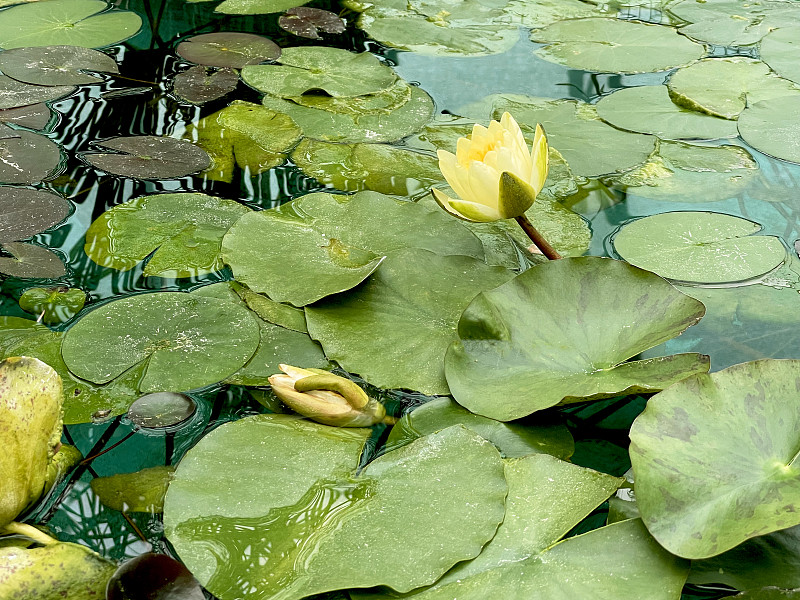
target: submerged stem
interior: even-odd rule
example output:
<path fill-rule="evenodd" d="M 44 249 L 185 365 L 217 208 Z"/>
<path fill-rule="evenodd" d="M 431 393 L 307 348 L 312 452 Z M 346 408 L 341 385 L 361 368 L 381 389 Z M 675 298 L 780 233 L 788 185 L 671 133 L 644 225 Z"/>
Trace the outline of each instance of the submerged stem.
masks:
<path fill-rule="evenodd" d="M 11 534 L 22 535 L 42 545 L 49 545 L 59 542 L 56 539 L 46 534 L 40 530 L 30 525 L 13 521 L 4 526 L 0 531 L 1 534 Z"/>
<path fill-rule="evenodd" d="M 543 255 L 549 259 L 552 260 L 563 258 L 561 256 L 544 238 L 534 227 L 524 214 L 523 214 L 515 218 L 518 223 L 528 236 L 536 247 L 540 250 Z"/>

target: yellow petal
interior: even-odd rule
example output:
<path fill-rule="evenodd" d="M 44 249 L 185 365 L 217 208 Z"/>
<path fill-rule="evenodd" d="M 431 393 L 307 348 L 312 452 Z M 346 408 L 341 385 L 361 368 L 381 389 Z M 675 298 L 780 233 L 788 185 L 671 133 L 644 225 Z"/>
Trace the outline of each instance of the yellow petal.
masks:
<path fill-rule="evenodd" d="M 464 219 L 465 217 L 459 213 L 459 212 L 452 208 L 451 204 L 454 200 L 436 188 L 432 188 L 431 190 L 436 201 L 442 208 L 455 217 Z"/>
<path fill-rule="evenodd" d="M 469 193 L 466 195 L 460 195 L 462 199 L 471 202 L 482 204 L 494 210 L 497 210 L 499 192 L 498 187 L 499 183 L 500 173 L 483 163 L 477 162 L 473 162 L 468 172 L 469 178 Z"/>
<path fill-rule="evenodd" d="M 496 209 L 481 204 L 460 200 L 452 200 L 452 207 L 457 211 L 461 218 L 471 221 L 480 222 L 491 222 L 499 220 L 503 218 Z"/>
<path fill-rule="evenodd" d="M 538 195 L 544 186 L 547 177 L 549 165 L 548 146 L 546 135 L 541 125 L 537 124 L 532 151 L 533 166 L 530 175 L 529 182 Z"/>
<path fill-rule="evenodd" d="M 468 180 L 468 175 L 466 167 L 458 163 L 456 157 L 450 152 L 440 150 L 436 152 L 439 159 L 439 167 L 447 182 L 459 196 L 464 197 L 469 193 Z"/>

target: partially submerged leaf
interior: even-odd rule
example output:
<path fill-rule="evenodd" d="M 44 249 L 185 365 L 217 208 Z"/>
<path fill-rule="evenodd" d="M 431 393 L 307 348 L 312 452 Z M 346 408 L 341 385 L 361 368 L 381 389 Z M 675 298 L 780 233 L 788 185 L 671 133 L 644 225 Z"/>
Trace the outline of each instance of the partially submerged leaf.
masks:
<path fill-rule="evenodd" d="M 173 84 L 173 92 L 181 99 L 192 104 L 199 105 L 219 98 L 234 90 L 238 86 L 239 76 L 233 69 L 226 68 L 207 74 L 206 68 L 201 65 L 196 65 L 187 70 L 176 75 Z"/>
<path fill-rule="evenodd" d="M 35 47 L 17 48 L 0 52 L 0 70 L 6 75 L 24 83 L 51 86 L 57 86 L 99 83 L 101 79 L 86 72 L 119 73 L 117 63 L 111 56 L 92 49 L 76 46 L 49 46 Z"/>
<path fill-rule="evenodd" d="M 282 29 L 299 36 L 311 39 L 321 39 L 319 31 L 327 33 L 343 33 L 346 27 L 344 20 L 334 13 L 329 11 L 316 8 L 300 7 L 293 7 L 288 10 L 279 19 L 278 23 Z"/>
<path fill-rule="evenodd" d="M 210 165 L 210 158 L 205 151 L 187 141 L 168 137 L 150 136 L 113 137 L 97 144 L 100 148 L 116 151 L 115 153 L 93 152 L 83 152 L 81 158 L 91 165 L 110 174 L 142 179 L 167 179 L 183 177 L 201 171 Z"/>
<path fill-rule="evenodd" d="M 0 190 L 0 243 L 23 240 L 50 228 L 65 219 L 70 211 L 70 203 L 60 196 L 43 190 L 2 186 Z"/>
<path fill-rule="evenodd" d="M 237 32 L 215 32 L 191 37 L 179 43 L 175 51 L 178 55 L 189 61 L 202 65 L 224 68 L 234 68 L 239 69 L 249 65 L 258 64 L 267 60 L 275 60 L 281 55 L 281 48 L 268 38 L 254 34 Z"/>
<path fill-rule="evenodd" d="M 130 473 L 121 473 L 106 477 L 98 477 L 91 480 L 91 488 L 105 506 L 121 512 L 142 512 L 159 513 L 163 512 L 164 498 L 176 467 L 168 466 L 157 466 Z"/>
<path fill-rule="evenodd" d="M 19 300 L 20 308 L 37 316 L 41 315 L 41 320 L 45 323 L 61 323 L 69 320 L 83 308 L 86 298 L 85 293 L 79 289 L 59 286 L 47 288 L 36 287 L 25 290 Z"/>
<path fill-rule="evenodd" d="M 29 243 L 13 242 L 6 242 L 0 246 L 2 250 L 9 253 L 13 257 L 0 256 L 0 273 L 19 278 L 54 279 L 61 277 L 67 273 L 63 260 L 59 255 L 47 248 Z"/>

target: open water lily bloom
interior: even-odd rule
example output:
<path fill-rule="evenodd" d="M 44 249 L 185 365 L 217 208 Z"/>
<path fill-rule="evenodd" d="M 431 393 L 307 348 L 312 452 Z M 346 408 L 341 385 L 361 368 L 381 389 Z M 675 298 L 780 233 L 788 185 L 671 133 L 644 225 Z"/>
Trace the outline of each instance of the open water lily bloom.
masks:
<path fill-rule="evenodd" d="M 492 120 L 488 128 L 475 124 L 471 136 L 459 138 L 455 154 L 438 149 L 439 167 L 446 180 L 459 197 L 454 199 L 434 188 L 432 191 L 437 202 L 452 215 L 470 221 L 488 222 L 520 216 L 529 208 L 544 185 L 548 170 L 548 146 L 544 130 L 537 124 L 533 146 L 529 149 L 518 124 L 507 111 L 499 121 Z M 508 172 L 530 187 L 527 194 L 509 196 L 500 194 L 500 179 L 503 172 Z"/>

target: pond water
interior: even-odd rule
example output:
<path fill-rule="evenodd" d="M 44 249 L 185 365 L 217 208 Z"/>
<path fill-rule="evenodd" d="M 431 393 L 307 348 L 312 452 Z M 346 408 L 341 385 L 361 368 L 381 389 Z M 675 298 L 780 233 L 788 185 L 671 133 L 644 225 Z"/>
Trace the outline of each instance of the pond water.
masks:
<path fill-rule="evenodd" d="M 97 150 L 97 142 L 118 136 L 192 137 L 192 125 L 237 100 L 259 103 L 263 92 L 240 82 L 234 91 L 200 105 L 185 101 L 173 91 L 174 78 L 194 64 L 176 53 L 176 44 L 194 35 L 225 30 L 265 35 L 282 48 L 320 46 L 371 53 L 403 79 L 428 93 L 434 102 L 436 119 L 446 124 L 453 114 L 487 124 L 494 108 L 531 115 L 531 103 L 562 99 L 578 101 L 539 109 L 553 145 L 568 161 L 573 172 L 563 179 L 552 200 L 582 216 L 592 235 L 584 241 L 573 220 L 557 218 L 543 228 L 547 232 L 564 225 L 571 233 L 555 236 L 569 254 L 620 257 L 621 231 L 635 219 L 680 211 L 710 211 L 754 221 L 756 236 L 776 236 L 780 250 L 750 247 L 709 255 L 680 255 L 663 269 L 676 268 L 678 289 L 706 304 L 706 317 L 681 335 L 642 353 L 639 359 L 692 351 L 710 355 L 712 371 L 759 358 L 800 358 L 800 257 L 800 168 L 796 141 L 782 161 L 758 150 L 747 140 L 767 151 L 782 143 L 762 134 L 777 125 L 768 121 L 740 136 L 733 120 L 706 116 L 732 125 L 729 136 L 662 136 L 660 154 L 652 154 L 656 138 L 644 135 L 675 122 L 663 104 L 648 106 L 644 98 L 613 106 L 607 101 L 621 90 L 643 86 L 663 88 L 675 68 L 626 69 L 642 73 L 611 73 L 571 68 L 569 60 L 544 59 L 545 41 L 532 41 L 529 27 L 504 24 L 503 52 L 471 56 L 431 51 L 421 41 L 416 53 L 392 47 L 392 39 L 377 42 L 355 24 L 363 5 L 316 1 L 308 5 L 337 12 L 347 21 L 344 33 L 323 33 L 321 41 L 300 37 L 277 26 L 280 13 L 244 16 L 215 13 L 215 3 L 174 0 L 122 0 L 115 6 L 143 17 L 142 31 L 124 41 L 101 49 L 119 64 L 119 74 L 110 74 L 48 104 L 52 112 L 48 125 L 36 130 L 61 147 L 62 162 L 52 176 L 23 183 L 68 198 L 72 210 L 64 222 L 24 240 L 55 251 L 66 265 L 66 275 L 52 279 L 0 276 L 0 316 L 37 318 L 19 307 L 20 295 L 30 287 L 63 286 L 83 290 L 87 297 L 85 310 L 66 322 L 50 324 L 54 331 L 67 331 L 90 310 L 110 300 L 150 291 L 189 291 L 234 278 L 228 265 L 204 274 L 180 278 L 144 276 L 145 260 L 123 271 L 96 263 L 84 250 L 87 229 L 106 211 L 134 198 L 161 193 L 194 192 L 232 199 L 254 210 L 274 208 L 302 195 L 319 191 L 353 191 L 365 188 L 357 173 L 383 169 L 366 187 L 426 201 L 429 178 L 393 177 L 379 161 L 349 167 L 343 175 L 328 168 L 328 185 L 317 170 L 291 159 L 257 174 L 231 165 L 229 182 L 196 174 L 160 180 L 109 174 L 86 163 L 80 153 Z M 167 429 L 137 428 L 126 416 L 96 414 L 93 422 L 66 425 L 64 440 L 95 459 L 76 468 L 26 519 L 44 525 L 60 540 L 80 543 L 115 561 L 136 556 L 150 549 L 175 554 L 164 536 L 161 515 L 119 512 L 102 505 L 89 484 L 94 478 L 176 463 L 204 434 L 223 423 L 266 411 L 259 400 L 274 401 L 267 391 L 230 384 L 217 384 L 190 392 L 198 408 L 187 421 Z M 619 476 L 629 470 L 628 429 L 645 404 L 646 396 L 627 396 L 561 409 L 561 415 L 575 440 L 574 463 Z M 713 101 L 746 98 L 748 108 L 771 100 L 767 90 L 775 76 L 763 73 L 763 86 L 751 75 L 703 75 L 726 78 L 732 91 L 709 93 Z M 754 61 L 760 57 L 758 44 L 700 44 L 697 55 L 673 63 L 682 67 L 704 57 Z M 603 12 L 624 22 L 673 23 L 658 2 L 641 2 L 641 6 L 605 8 Z M 369 387 L 396 416 L 429 400 L 423 393 Z M 684 591 L 685 598 L 719 598 L 734 593 L 722 584 L 689 584 Z M 601 114 L 620 129 L 604 126 L 581 138 L 582 123 L 603 123 L 588 113 L 601 99 L 608 103 Z M 656 266 L 675 249 L 674 240 L 688 233 L 678 230 L 656 241 Z M 605 523 L 607 505 L 602 505 L 573 530 L 573 534 L 591 530 Z M 386 141 L 432 158 L 433 146 L 413 138 Z M 386 426 L 376 426 L 371 443 L 378 450 L 388 435 Z M 703 103 L 694 80 L 685 92 L 692 102 Z M 700 274 L 683 275 L 680 267 L 697 260 Z M 646 45 L 637 40 L 623 55 L 644 54 Z M 800 136 L 795 114 L 784 113 L 788 128 Z M 684 50 L 653 46 L 661 58 Z M 728 275 L 733 263 L 742 263 L 746 276 Z M 578 47 L 572 54 L 603 54 Z M 668 227 L 657 223 L 646 238 Z M 507 3 L 484 3 L 487 12 Z M 490 104 L 484 99 L 491 94 L 504 95 Z M 324 159 L 323 149 L 309 161 Z M 586 3 L 585 11 L 604 9 Z M 724 154 L 703 153 L 721 147 Z"/>

